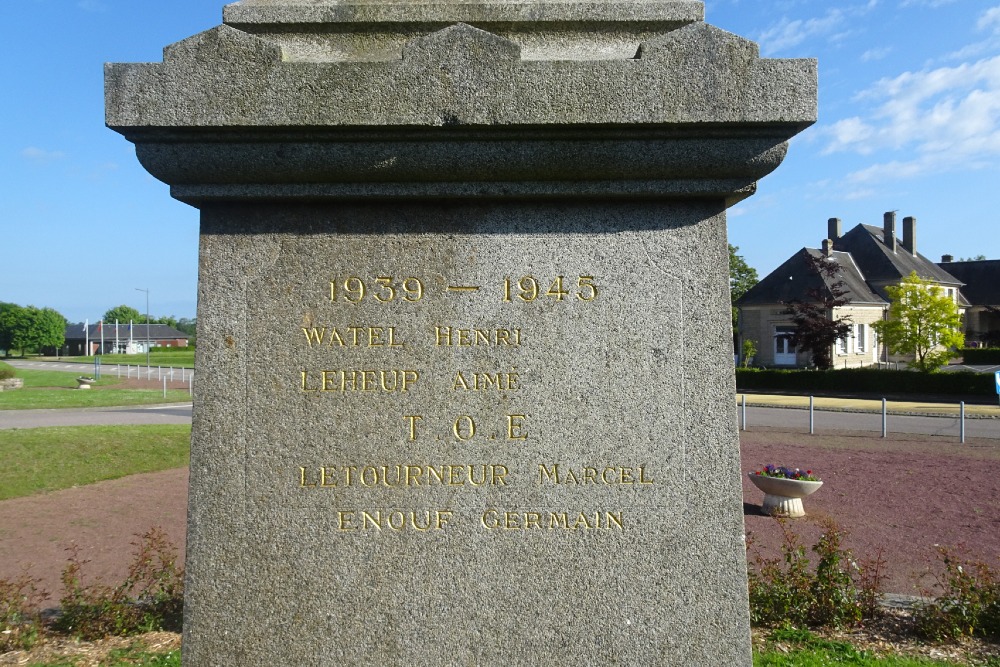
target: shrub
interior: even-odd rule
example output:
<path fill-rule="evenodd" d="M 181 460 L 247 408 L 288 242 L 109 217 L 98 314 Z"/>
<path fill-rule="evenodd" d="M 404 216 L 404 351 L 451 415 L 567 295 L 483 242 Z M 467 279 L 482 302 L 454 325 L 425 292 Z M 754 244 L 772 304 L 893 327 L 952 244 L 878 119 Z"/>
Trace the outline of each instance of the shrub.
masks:
<path fill-rule="evenodd" d="M 136 551 L 125 581 L 114 587 L 98 584 L 84 587 L 81 582 L 81 572 L 87 561 L 80 561 L 76 545 L 70 548 L 71 556 L 62 576 L 65 593 L 61 600 L 62 611 L 55 623 L 55 629 L 85 640 L 97 639 L 112 635 L 121 636 L 156 630 L 180 631 L 183 603 L 183 571 L 176 566 L 177 552 L 160 529 L 152 528 L 132 543 Z"/>
<path fill-rule="evenodd" d="M 989 348 L 963 348 L 961 352 L 964 364 L 979 365 L 989 365 L 1000 364 L 1000 348 L 993 347 Z"/>
<path fill-rule="evenodd" d="M 38 608 L 47 594 L 38 588 L 39 581 L 23 573 L 19 578 L 12 580 L 0 579 L 0 653 L 16 650 L 29 649 L 41 636 L 44 628 Z"/>
<path fill-rule="evenodd" d="M 795 393 L 818 393 L 822 392 L 855 394 L 866 393 L 882 396 L 905 394 L 992 395 L 996 392 L 992 375 L 967 372 L 925 373 L 867 368 L 844 369 L 823 371 L 817 370 L 805 370 L 736 368 L 737 391 L 761 390 L 780 391 Z"/>
<path fill-rule="evenodd" d="M 878 597 L 881 591 L 884 563 L 880 549 L 874 559 L 857 562 L 850 551 L 841 546 L 844 532 L 831 521 L 824 522 L 823 532 L 811 550 L 820 558 L 815 568 L 810 567 L 805 548 L 783 519 L 777 519 L 783 534 L 781 558 L 765 558 L 753 550 L 752 539 L 748 535 L 748 549 L 753 552 L 748 574 L 751 621 L 753 625 L 776 626 L 840 626 L 856 624 L 879 615 Z"/>
<path fill-rule="evenodd" d="M 15 369 L 7 364 L 0 362 L 0 380 L 11 379 L 15 377 Z"/>
<path fill-rule="evenodd" d="M 937 582 L 941 593 L 931 602 L 919 608 L 915 614 L 915 622 L 918 633 L 935 641 L 949 640 L 969 636 L 977 636 L 1000 640 L 1000 580 L 992 569 L 981 561 L 971 562 L 957 555 L 955 551 L 944 547 L 938 547 L 939 558 L 945 566 L 945 575 Z"/>

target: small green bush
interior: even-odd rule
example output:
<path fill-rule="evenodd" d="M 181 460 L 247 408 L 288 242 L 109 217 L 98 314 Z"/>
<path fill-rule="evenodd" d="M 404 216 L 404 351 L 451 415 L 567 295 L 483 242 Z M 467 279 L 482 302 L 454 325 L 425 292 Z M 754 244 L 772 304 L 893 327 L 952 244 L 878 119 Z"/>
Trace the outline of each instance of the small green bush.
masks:
<path fill-rule="evenodd" d="M 47 594 L 38 588 L 39 580 L 23 574 L 15 580 L 0 579 L 0 653 L 16 650 L 28 650 L 42 636 L 44 628 L 38 608 Z"/>
<path fill-rule="evenodd" d="M 793 393 L 810 393 L 819 392 L 880 395 L 884 396 L 906 394 L 947 395 L 973 396 L 996 394 L 993 375 L 968 372 L 922 373 L 871 368 L 862 368 L 831 370 L 805 370 L 736 368 L 736 380 L 738 391 L 779 391 Z"/>
<path fill-rule="evenodd" d="M 0 380 L 11 379 L 15 377 L 15 369 L 7 364 L 0 361 Z"/>
<path fill-rule="evenodd" d="M 964 364 L 975 365 L 989 365 L 1000 364 L 1000 348 L 966 348 L 961 350 Z"/>
<path fill-rule="evenodd" d="M 760 626 L 827 626 L 840 627 L 876 617 L 880 612 L 878 601 L 882 586 L 884 563 L 880 550 L 873 559 L 857 562 L 850 551 L 840 546 L 845 533 L 831 521 L 825 522 L 821 536 L 811 549 L 820 559 L 815 567 L 811 567 L 805 548 L 783 519 L 777 519 L 783 533 L 782 554 L 780 558 L 765 558 L 753 550 L 752 536 L 748 536 L 748 549 L 752 552 L 748 574 L 751 623 Z"/>
<path fill-rule="evenodd" d="M 153 528 L 141 536 L 138 542 L 132 542 L 137 550 L 125 581 L 114 587 L 98 584 L 84 587 L 81 581 L 81 572 L 86 562 L 80 560 L 75 546 L 70 548 L 71 556 L 62 576 L 65 592 L 61 600 L 61 613 L 54 623 L 55 630 L 86 640 L 92 640 L 110 636 L 124 636 L 156 630 L 180 631 L 183 605 L 183 571 L 176 566 L 177 557 L 176 550 L 159 528 Z"/>
<path fill-rule="evenodd" d="M 980 561 L 972 562 L 956 554 L 954 550 L 939 546 L 939 556 L 945 567 L 945 573 L 938 583 L 940 594 L 933 601 L 919 608 L 915 614 L 916 629 L 919 634 L 935 641 L 951 640 L 966 637 L 977 636 L 1000 641 L 1000 579 L 990 566 Z"/>

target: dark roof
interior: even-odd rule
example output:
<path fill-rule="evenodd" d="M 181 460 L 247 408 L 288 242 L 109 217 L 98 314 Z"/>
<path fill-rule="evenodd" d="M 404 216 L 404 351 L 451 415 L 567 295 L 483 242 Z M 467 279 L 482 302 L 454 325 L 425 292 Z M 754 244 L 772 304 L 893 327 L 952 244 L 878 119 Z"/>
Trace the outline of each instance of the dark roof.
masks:
<path fill-rule="evenodd" d="M 816 271 L 807 259 L 807 256 L 822 257 L 821 250 L 803 248 L 745 293 L 735 304 L 740 307 L 753 305 L 782 304 L 797 299 L 801 300 L 814 290 L 820 290 L 831 296 L 830 284 L 839 280 L 843 281 L 844 297 L 852 304 L 873 304 L 884 305 L 887 301 L 871 289 L 866 282 L 864 276 L 848 253 L 835 251 L 831 255 L 830 259 L 836 262 L 842 269 L 832 278 L 828 278 Z"/>
<path fill-rule="evenodd" d="M 960 286 L 963 282 L 919 253 L 914 255 L 904 248 L 897 238 L 896 243 L 896 251 L 892 252 L 883 241 L 883 228 L 859 224 L 838 239 L 834 240 L 834 250 L 850 253 L 859 268 L 867 280 L 882 297 L 887 299 L 881 284 L 888 283 L 897 284 L 912 272 L 916 273 L 920 278 L 947 285 Z"/>
<path fill-rule="evenodd" d="M 149 324 L 149 340 L 162 340 L 191 339 L 190 335 L 163 324 Z M 85 340 L 86 336 L 83 323 L 68 324 L 65 333 L 65 340 Z M 136 341 L 146 340 L 147 334 L 147 324 L 133 323 L 131 338 Z M 114 323 L 104 323 L 103 328 L 103 335 L 105 340 L 114 339 L 116 335 Z M 100 324 L 89 324 L 89 340 L 100 340 L 101 336 Z M 118 323 L 118 338 L 127 340 L 129 336 L 129 323 Z"/>
<path fill-rule="evenodd" d="M 940 267 L 964 283 L 961 292 L 969 304 L 979 306 L 1000 306 L 1000 260 L 981 260 L 977 261 L 952 262 L 939 264 Z"/>

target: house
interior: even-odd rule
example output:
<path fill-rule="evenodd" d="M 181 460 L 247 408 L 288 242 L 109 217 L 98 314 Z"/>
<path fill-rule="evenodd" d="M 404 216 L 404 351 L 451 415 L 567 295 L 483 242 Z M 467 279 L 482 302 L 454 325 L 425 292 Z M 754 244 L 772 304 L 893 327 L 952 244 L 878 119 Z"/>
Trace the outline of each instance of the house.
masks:
<path fill-rule="evenodd" d="M 983 260 L 954 262 L 952 256 L 944 255 L 938 266 L 963 282 L 962 295 L 967 302 L 965 318 L 965 328 L 966 342 L 969 347 L 1000 347 L 1000 260 Z"/>
<path fill-rule="evenodd" d="M 851 367 L 871 365 L 887 358 L 871 325 L 887 316 L 890 300 L 886 288 L 898 284 L 912 272 L 937 284 L 961 306 L 963 302 L 960 291 L 964 282 L 917 252 L 916 218 L 908 217 L 903 220 L 902 241 L 896 235 L 896 213 L 890 211 L 884 215 L 882 228 L 861 224 L 842 234 L 841 219 L 831 218 L 828 222 L 827 238 L 820 249 L 803 248 L 745 293 L 735 304 L 739 312 L 739 333 L 741 340 L 755 340 L 758 350 L 754 363 L 767 366 L 808 366 L 811 362 L 811 353 L 791 347 L 790 338 L 795 328 L 787 309 L 790 302 L 816 300 L 815 295 L 831 294 L 832 284 L 840 282 L 846 304 L 830 313 L 832 319 L 847 317 L 851 325 L 851 337 L 836 343 L 832 356 L 835 367 Z M 832 278 L 822 275 L 808 257 L 835 263 L 838 268 Z"/>
<path fill-rule="evenodd" d="M 149 324 L 103 323 L 86 325 L 82 323 L 66 325 L 65 342 L 60 354 L 67 356 L 88 356 L 98 354 L 127 353 L 143 353 L 150 347 L 187 347 L 189 342 L 189 335 L 164 324 Z"/>

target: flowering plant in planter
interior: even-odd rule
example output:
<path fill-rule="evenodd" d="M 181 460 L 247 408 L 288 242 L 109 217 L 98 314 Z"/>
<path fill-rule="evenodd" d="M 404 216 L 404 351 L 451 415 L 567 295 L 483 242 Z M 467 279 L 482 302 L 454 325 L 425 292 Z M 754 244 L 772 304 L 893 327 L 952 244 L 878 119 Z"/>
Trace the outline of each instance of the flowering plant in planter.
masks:
<path fill-rule="evenodd" d="M 812 470 L 803 470 L 799 468 L 791 468 L 769 464 L 751 474 L 767 477 L 790 479 L 804 481 L 819 481 L 819 478 L 814 475 Z"/>

